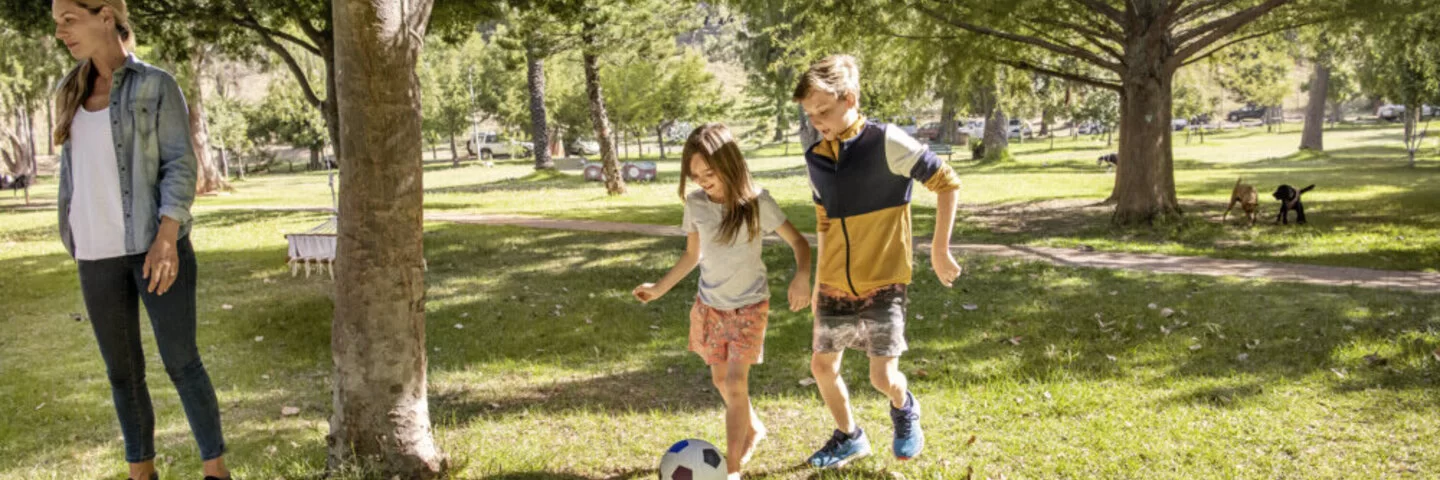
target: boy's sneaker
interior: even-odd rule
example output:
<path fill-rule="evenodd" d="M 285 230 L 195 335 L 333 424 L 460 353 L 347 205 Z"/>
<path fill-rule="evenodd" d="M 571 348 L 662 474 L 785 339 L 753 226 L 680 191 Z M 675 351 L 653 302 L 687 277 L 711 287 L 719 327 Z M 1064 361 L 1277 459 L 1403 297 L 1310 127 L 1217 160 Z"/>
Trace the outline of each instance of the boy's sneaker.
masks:
<path fill-rule="evenodd" d="M 857 427 L 856 432 L 853 436 L 837 430 L 833 434 L 831 439 L 818 451 L 811 456 L 808 461 L 811 466 L 824 469 L 837 468 L 842 467 L 852 461 L 868 456 L 871 452 L 870 444 L 863 430 Z"/>
<path fill-rule="evenodd" d="M 919 423 L 920 415 L 920 406 L 913 395 L 908 391 L 906 391 L 906 408 L 897 409 L 891 406 L 890 413 L 894 426 L 894 432 L 893 453 L 898 460 L 908 460 L 918 455 L 923 448 L 924 442 L 923 431 Z"/>

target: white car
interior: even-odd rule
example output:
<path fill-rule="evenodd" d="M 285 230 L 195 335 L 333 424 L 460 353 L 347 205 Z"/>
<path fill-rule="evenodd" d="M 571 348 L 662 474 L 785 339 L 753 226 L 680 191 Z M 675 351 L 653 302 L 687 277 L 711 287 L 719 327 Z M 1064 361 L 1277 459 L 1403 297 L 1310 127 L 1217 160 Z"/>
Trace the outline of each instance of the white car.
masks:
<path fill-rule="evenodd" d="M 570 155 L 587 156 L 600 155 L 600 147 L 597 141 L 578 139 L 571 142 L 566 148 L 566 153 Z"/>
<path fill-rule="evenodd" d="M 1402 105 L 1386 104 L 1377 108 L 1376 117 L 1384 120 L 1393 121 L 1400 120 L 1406 111 L 1406 107 Z"/>
<path fill-rule="evenodd" d="M 522 142 L 513 140 L 493 132 L 477 132 L 467 143 L 467 149 L 471 155 L 487 160 L 500 156 L 505 156 L 511 158 L 521 158 L 530 157 L 534 145 L 530 142 Z"/>
<path fill-rule="evenodd" d="M 1031 126 L 1029 122 L 1017 119 L 1010 119 L 1008 124 L 1007 133 L 1007 137 L 1011 139 L 1024 137 L 1025 138 L 1029 138 L 1034 136 Z"/>

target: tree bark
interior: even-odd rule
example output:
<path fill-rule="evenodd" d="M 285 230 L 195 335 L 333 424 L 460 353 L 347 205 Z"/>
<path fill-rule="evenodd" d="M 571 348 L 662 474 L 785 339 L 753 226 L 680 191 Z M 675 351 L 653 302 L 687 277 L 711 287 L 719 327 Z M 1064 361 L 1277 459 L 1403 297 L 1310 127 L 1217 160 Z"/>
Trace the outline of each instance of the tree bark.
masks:
<path fill-rule="evenodd" d="M 1416 166 L 1415 154 L 1421 145 L 1422 140 L 1422 135 L 1419 129 L 1419 122 L 1422 112 L 1422 105 L 1417 102 L 1415 105 L 1405 105 L 1406 109 L 1404 116 L 1404 138 L 1407 152 L 1408 166 L 1412 168 Z"/>
<path fill-rule="evenodd" d="M 1116 170 L 1116 182 L 1110 200 L 1117 205 L 1111 221 L 1119 225 L 1153 224 L 1157 220 L 1178 218 L 1181 212 L 1175 192 L 1171 136 L 1171 124 L 1173 72 L 1166 63 L 1171 59 L 1162 31 L 1148 31 L 1134 34 L 1128 40 L 1126 70 L 1120 95 L 1121 125 L 1119 129 L 1119 160 Z"/>
<path fill-rule="evenodd" d="M 386 478 L 429 479 L 445 476 L 449 461 L 433 441 L 426 390 L 425 305 L 422 217 L 423 176 L 420 89 L 415 70 L 432 4 L 429 0 L 359 0 L 334 3 L 336 71 L 345 73 L 335 92 L 339 134 L 336 150 L 346 156 L 341 170 L 334 317 L 332 326 L 333 414 L 327 439 L 331 471 L 350 465 L 377 470 Z"/>
<path fill-rule="evenodd" d="M 772 142 L 785 142 L 790 131 L 789 118 L 787 111 L 789 108 L 788 101 L 782 97 L 776 97 L 777 105 L 775 106 L 776 116 L 776 124 Z"/>
<path fill-rule="evenodd" d="M 1001 108 L 995 106 L 987 119 L 983 139 L 985 161 L 994 161 L 1003 159 L 1008 149 L 1008 119 Z"/>
<path fill-rule="evenodd" d="M 208 59 L 205 47 L 198 44 L 192 48 L 189 56 L 188 77 L 190 96 L 186 101 L 189 109 L 190 139 L 197 163 L 196 194 L 205 194 L 230 188 L 217 163 L 210 154 L 208 124 L 203 86 L 204 73 Z"/>
<path fill-rule="evenodd" d="M 533 48 L 527 47 L 527 78 L 532 132 L 533 152 L 536 170 L 555 170 L 555 165 L 547 147 L 549 141 L 545 100 L 545 93 L 544 58 Z"/>
<path fill-rule="evenodd" d="M 1050 125 L 1053 120 L 1053 114 L 1051 110 L 1047 108 L 1042 110 L 1041 128 L 1038 134 L 1043 137 L 1050 135 Z"/>
<path fill-rule="evenodd" d="M 1314 66 L 1314 70 L 1310 84 L 1309 93 L 1304 126 L 1301 140 L 1300 149 L 1304 150 L 1323 151 L 1323 131 L 1325 120 L 1326 103 L 1328 98 L 1328 85 L 1330 77 L 1330 67 L 1325 61 L 1317 61 Z"/>
<path fill-rule="evenodd" d="M 957 127 L 956 126 L 956 108 L 954 95 L 946 94 L 942 96 L 942 103 L 940 123 L 938 132 L 935 140 L 940 143 L 947 144 L 953 144 Z"/>
<path fill-rule="evenodd" d="M 617 155 L 611 126 L 607 115 L 599 73 L 598 54 L 593 50 L 597 47 L 594 30 L 598 27 L 587 19 L 582 26 L 582 41 L 586 47 L 582 57 L 587 96 L 590 108 L 591 118 L 596 137 L 600 147 L 602 160 L 602 169 L 608 195 L 620 195 L 626 193 L 625 181 L 620 175 Z"/>
<path fill-rule="evenodd" d="M 461 163 L 461 158 L 458 154 L 457 144 L 455 135 L 451 134 L 449 137 L 449 143 L 450 151 L 452 155 L 452 167 L 459 167 Z"/>

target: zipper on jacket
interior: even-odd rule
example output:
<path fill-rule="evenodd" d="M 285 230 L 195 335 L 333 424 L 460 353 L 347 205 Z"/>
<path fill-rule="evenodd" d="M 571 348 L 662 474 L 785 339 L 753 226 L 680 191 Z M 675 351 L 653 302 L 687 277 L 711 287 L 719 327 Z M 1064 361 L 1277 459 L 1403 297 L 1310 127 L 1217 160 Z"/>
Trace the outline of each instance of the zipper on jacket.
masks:
<path fill-rule="evenodd" d="M 848 234 L 848 230 L 845 218 L 841 217 L 840 221 L 845 242 L 845 247 L 846 261 L 845 265 L 846 277 L 847 282 L 853 294 L 858 297 L 859 293 L 855 287 L 851 273 L 851 243 Z"/>

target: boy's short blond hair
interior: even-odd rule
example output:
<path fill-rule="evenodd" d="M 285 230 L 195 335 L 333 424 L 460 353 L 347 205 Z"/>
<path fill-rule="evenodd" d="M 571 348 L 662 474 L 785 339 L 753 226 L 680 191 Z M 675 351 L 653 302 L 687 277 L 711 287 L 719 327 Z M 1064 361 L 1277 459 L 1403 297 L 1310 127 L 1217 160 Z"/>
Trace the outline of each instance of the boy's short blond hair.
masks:
<path fill-rule="evenodd" d="M 837 98 L 841 98 L 848 94 L 854 94 L 857 100 L 860 92 L 859 81 L 859 67 L 854 57 L 849 55 L 831 55 L 813 63 L 800 79 L 791 99 L 797 102 L 802 101 L 812 93 L 817 91 L 827 93 Z"/>

